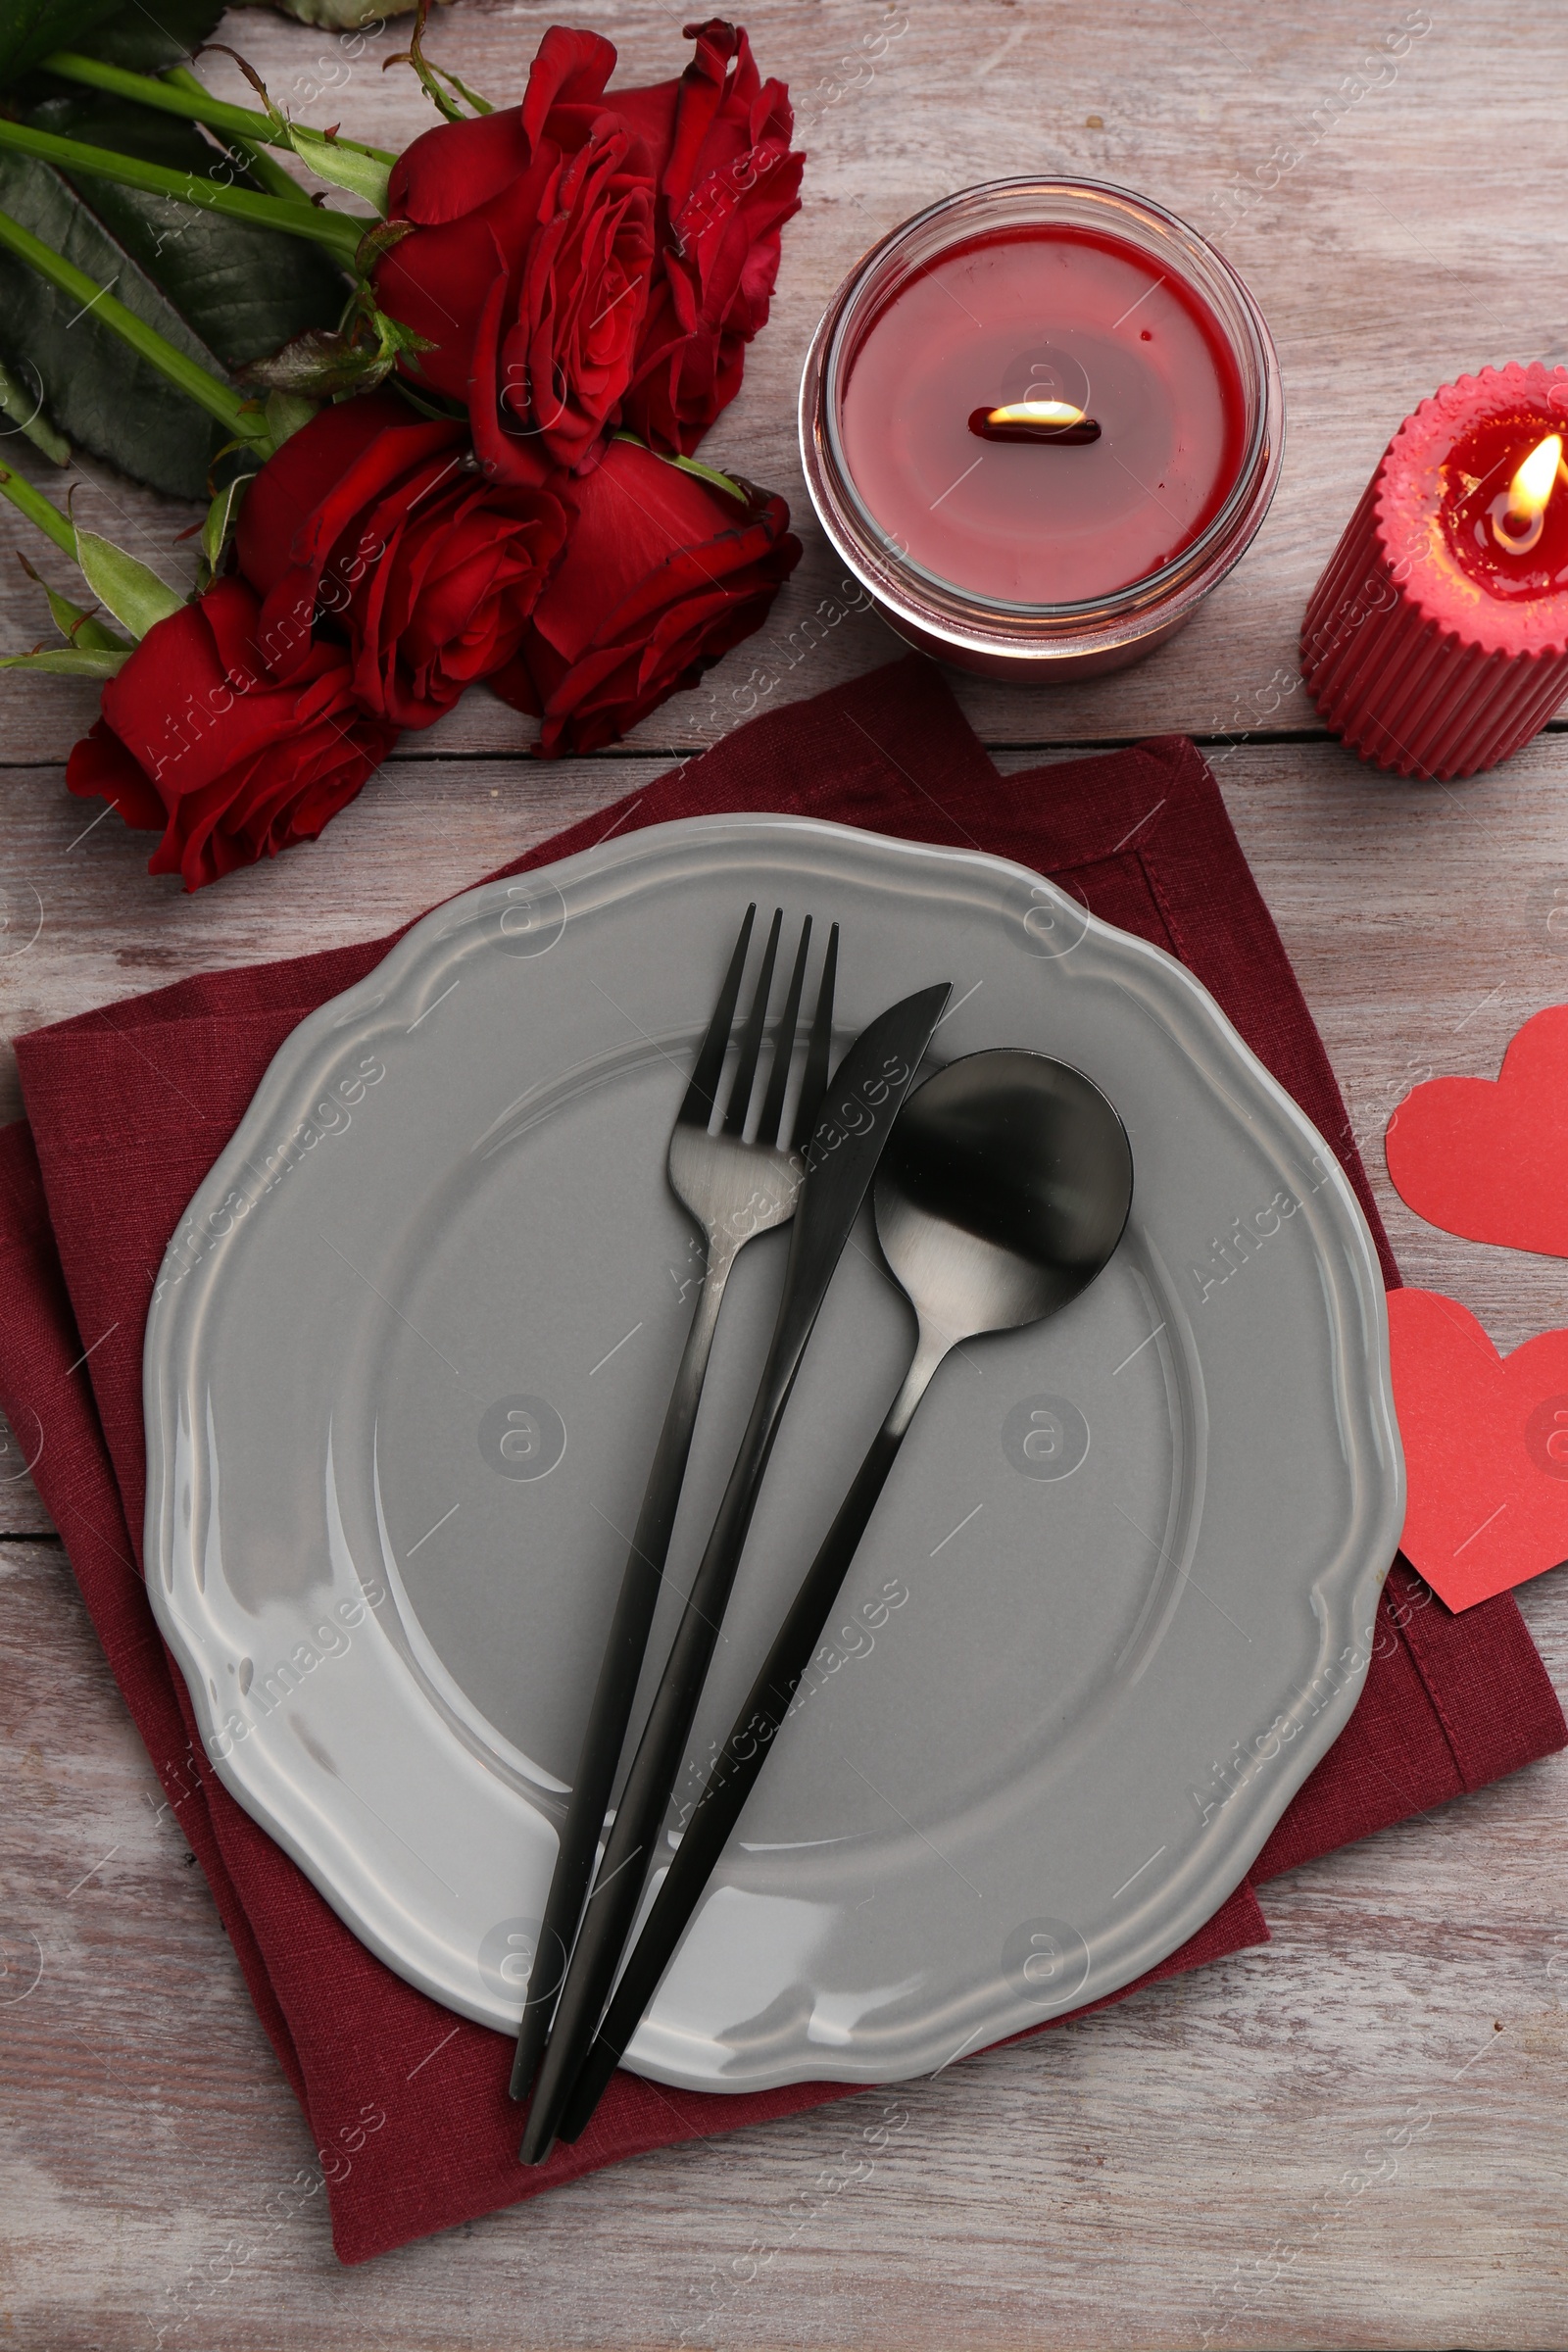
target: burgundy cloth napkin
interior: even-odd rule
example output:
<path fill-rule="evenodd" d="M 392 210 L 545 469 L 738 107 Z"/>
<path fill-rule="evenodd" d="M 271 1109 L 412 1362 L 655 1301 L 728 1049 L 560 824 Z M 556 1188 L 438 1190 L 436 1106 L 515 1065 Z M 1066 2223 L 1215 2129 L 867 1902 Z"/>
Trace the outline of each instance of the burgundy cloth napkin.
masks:
<path fill-rule="evenodd" d="M 506 2095 L 511 2044 L 407 1986 L 362 1946 L 292 1862 L 229 1796 L 201 1754 L 183 1682 L 156 1629 L 138 1568 L 144 1490 L 140 1348 L 155 1270 L 189 1197 L 235 1127 L 274 1052 L 304 1014 L 368 972 L 390 940 L 200 978 L 24 1037 L 17 1046 L 29 1120 L 0 1131 L 0 1398 L 29 1452 L 99 1636 L 184 1834 L 206 1872 L 261 2019 L 307 2116 L 327 2180 L 337 2252 L 354 2262 L 655 2146 L 746 2126 L 846 2093 L 818 2082 L 735 2097 L 678 2092 L 618 2073 L 585 2137 L 534 2172 L 515 2163 L 520 2115 Z M 1204 762 L 1184 740 L 1000 778 L 930 665 L 911 660 L 754 723 L 616 809 L 600 813 L 503 870 L 517 871 L 587 847 L 618 826 L 735 809 L 807 814 L 1018 859 L 1071 888 L 1098 914 L 1171 951 L 1192 968 L 1339 1152 L 1370 1221 L 1390 1285 L 1398 1280 L 1321 1043 Z M 1367 1686 L 1348 1729 L 1286 1812 L 1254 1868 L 1254 1882 L 1479 1786 L 1568 1742 L 1568 1728 L 1511 1595 L 1451 1617 L 1400 1561 L 1386 1588 Z M 1245 1885 L 1155 1978 L 1268 1938 L 1251 1885 Z"/>

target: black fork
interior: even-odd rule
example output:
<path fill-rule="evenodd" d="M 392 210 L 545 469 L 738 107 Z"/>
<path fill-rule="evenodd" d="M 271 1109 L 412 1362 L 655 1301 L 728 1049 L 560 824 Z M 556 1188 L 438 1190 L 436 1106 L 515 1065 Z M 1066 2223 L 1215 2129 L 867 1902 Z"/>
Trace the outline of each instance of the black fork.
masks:
<path fill-rule="evenodd" d="M 641 1671 L 680 1495 L 723 1291 L 738 1252 L 752 1237 L 790 1221 L 805 1175 L 804 1157 L 827 1081 L 838 940 L 834 924 L 824 958 L 795 1117 L 786 1138 L 783 1123 L 811 934 L 811 918 L 805 917 L 783 1007 L 771 1038 L 771 1066 L 755 1135 L 746 1139 L 763 1043 L 783 917 L 776 909 L 738 1046 L 738 1056 L 722 1110 L 719 1102 L 756 915 L 755 906 L 748 907 L 671 1135 L 666 1168 L 673 1191 L 704 1232 L 705 1272 L 629 1550 L 582 1745 L 530 1973 L 510 2086 L 514 2100 L 528 2096 L 582 1912 Z"/>

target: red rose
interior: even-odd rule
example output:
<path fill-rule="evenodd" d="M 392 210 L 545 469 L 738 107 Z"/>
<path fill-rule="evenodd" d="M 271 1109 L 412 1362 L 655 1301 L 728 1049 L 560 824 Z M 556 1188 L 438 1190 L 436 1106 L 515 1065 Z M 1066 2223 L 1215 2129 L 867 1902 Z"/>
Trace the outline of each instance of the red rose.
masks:
<path fill-rule="evenodd" d="M 433 128 L 405 151 L 390 175 L 389 219 L 414 224 L 376 268 L 377 298 L 387 312 L 435 345 L 405 365 L 412 379 L 468 404 L 474 446 L 487 476 L 505 482 L 539 481 L 548 463 L 580 470 L 591 466 L 630 380 L 653 261 L 654 192 L 651 162 L 643 143 L 603 98 L 616 51 L 595 34 L 553 27 L 543 38 L 521 106 Z"/>
<path fill-rule="evenodd" d="M 740 499 L 635 443 L 616 440 L 593 472 L 568 484 L 576 516 L 563 561 L 533 612 L 517 661 L 488 681 L 497 694 L 543 718 L 542 756 L 589 751 L 614 740 L 760 625 L 780 584 L 802 556 L 783 500 L 746 485 Z"/>
<path fill-rule="evenodd" d="M 473 467 L 466 427 L 457 420 L 420 421 L 394 394 L 373 394 L 329 407 L 287 440 L 251 484 L 241 510 L 235 544 L 240 570 L 264 599 L 258 637 L 271 670 L 289 678 L 310 659 L 317 616 L 333 615 L 351 645 L 354 694 L 365 709 L 407 728 L 427 726 L 454 705 L 466 687 L 514 658 L 528 614 L 564 542 L 569 517 L 558 499 L 542 488 L 488 486 Z"/>
<path fill-rule="evenodd" d="M 148 871 L 181 873 L 189 891 L 302 839 L 312 839 L 355 795 L 397 739 L 397 727 L 362 713 L 353 699 L 347 655 L 336 646 L 314 645 L 286 684 L 269 675 L 256 645 L 259 601 L 243 582 L 221 578 L 201 599 L 154 625 L 102 694 L 102 716 L 71 753 L 66 781 L 74 794 L 107 798 L 129 826 L 164 830 Z"/>
<path fill-rule="evenodd" d="M 658 448 L 688 455 L 740 387 L 745 346 L 765 322 L 779 264 L 781 225 L 799 209 L 804 154 L 790 149 L 794 121 L 785 84 L 760 80 L 744 29 L 715 19 L 685 30 L 698 50 L 679 81 L 612 95 L 612 104 L 658 159 L 659 249 L 648 307 L 638 339 L 633 385 L 622 405 L 623 420 Z"/>

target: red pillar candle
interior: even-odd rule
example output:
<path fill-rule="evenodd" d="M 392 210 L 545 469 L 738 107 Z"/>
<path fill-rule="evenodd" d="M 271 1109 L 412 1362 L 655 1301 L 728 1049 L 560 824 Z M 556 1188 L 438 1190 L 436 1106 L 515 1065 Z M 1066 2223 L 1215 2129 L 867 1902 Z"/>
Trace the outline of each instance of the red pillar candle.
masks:
<path fill-rule="evenodd" d="M 1506 759 L 1535 735 L 1568 696 L 1568 469 L 1562 463 L 1563 436 L 1568 435 L 1568 369 L 1536 363 L 1463 376 L 1422 404 L 1393 438 L 1306 609 L 1301 637 L 1302 675 L 1325 720 L 1360 757 L 1402 775 L 1439 781 L 1467 776 Z"/>
<path fill-rule="evenodd" d="M 807 483 L 827 535 L 896 629 L 927 652 L 989 674 L 1024 680 L 1119 665 L 1171 635 L 1237 562 L 1262 522 L 1278 474 L 1284 426 L 1278 369 L 1266 325 L 1229 264 L 1175 217 L 1128 192 L 1092 182 L 1006 180 L 960 192 L 894 230 L 847 278 L 817 332 L 803 377 L 801 430 Z"/>

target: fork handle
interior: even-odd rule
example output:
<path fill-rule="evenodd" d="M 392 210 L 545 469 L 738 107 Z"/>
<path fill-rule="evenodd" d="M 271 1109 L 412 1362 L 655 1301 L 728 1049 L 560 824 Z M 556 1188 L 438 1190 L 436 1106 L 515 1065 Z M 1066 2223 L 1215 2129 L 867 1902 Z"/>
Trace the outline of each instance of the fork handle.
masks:
<path fill-rule="evenodd" d="M 763 1476 L 805 1344 L 789 1318 L 781 1315 L 745 1435 L 630 1766 L 552 2017 L 519 2152 L 523 2165 L 543 2162 L 556 2133 L 557 2119 L 597 2027 L 638 1906 L 650 1852 L 668 1802 Z"/>
<path fill-rule="evenodd" d="M 640 1676 L 675 1519 L 720 1306 L 736 1251 L 719 1244 L 710 1252 L 659 1439 L 621 1581 L 580 1751 L 528 1982 L 509 2090 L 515 2101 L 525 2099 L 532 2082 L 588 1888 Z"/>

